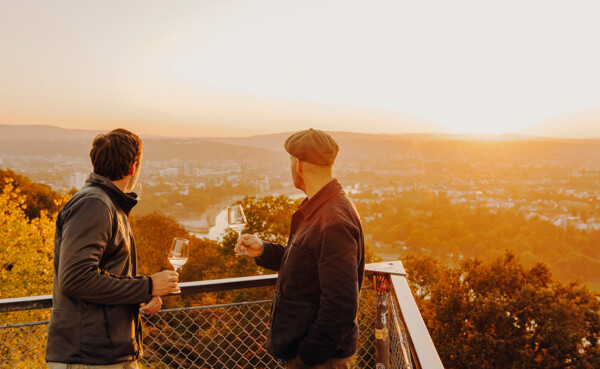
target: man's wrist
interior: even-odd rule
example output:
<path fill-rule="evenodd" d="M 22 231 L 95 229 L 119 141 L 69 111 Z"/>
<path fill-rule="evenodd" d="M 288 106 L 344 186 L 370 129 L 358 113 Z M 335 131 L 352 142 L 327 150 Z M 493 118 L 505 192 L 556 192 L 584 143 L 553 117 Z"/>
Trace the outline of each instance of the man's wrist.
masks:
<path fill-rule="evenodd" d="M 263 247 L 262 248 L 261 254 L 255 257 L 254 256 L 254 260 L 257 262 L 259 262 L 263 259 L 261 259 L 264 254 L 266 245 L 265 241 L 261 240 L 260 240 L 262 244 Z"/>
<path fill-rule="evenodd" d="M 149 290 L 148 294 L 151 295 L 152 295 L 153 289 L 153 282 L 152 277 L 148 276 L 149 282 Z"/>

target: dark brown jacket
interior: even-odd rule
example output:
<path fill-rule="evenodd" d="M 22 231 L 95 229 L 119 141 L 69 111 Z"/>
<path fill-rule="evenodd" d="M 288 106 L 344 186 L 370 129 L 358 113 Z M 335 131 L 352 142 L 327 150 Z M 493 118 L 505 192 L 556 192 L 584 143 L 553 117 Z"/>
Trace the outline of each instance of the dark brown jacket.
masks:
<path fill-rule="evenodd" d="M 255 261 L 259 265 L 279 272 L 271 315 L 271 326 L 268 343 L 268 351 L 277 358 L 287 360 L 299 355 L 303 363 L 312 366 L 323 363 L 329 359 L 349 357 L 356 352 L 358 339 L 357 311 L 364 270 L 364 240 L 361 222 L 357 211 L 338 181 L 334 179 L 309 200 L 305 200 L 293 216 L 290 235 L 287 247 L 265 242 L 264 253 Z"/>
<path fill-rule="evenodd" d="M 91 174 L 86 184 L 60 211 L 56 223 L 54 266 L 53 308 L 49 326 L 46 360 L 55 362 L 106 365 L 136 359 L 141 355 L 141 323 L 139 317 L 139 304 L 151 300 L 151 278 L 137 276 L 135 243 L 128 223 L 128 214 L 137 201 L 122 192 L 111 182 L 102 176 Z"/>

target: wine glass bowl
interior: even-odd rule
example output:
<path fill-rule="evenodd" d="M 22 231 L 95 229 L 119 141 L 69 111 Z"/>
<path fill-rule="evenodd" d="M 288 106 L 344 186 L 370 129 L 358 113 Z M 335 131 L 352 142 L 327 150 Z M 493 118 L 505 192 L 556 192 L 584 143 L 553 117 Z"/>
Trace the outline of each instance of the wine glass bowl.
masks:
<path fill-rule="evenodd" d="M 232 205 L 227 208 L 227 213 L 228 227 L 233 231 L 239 236 L 241 232 L 247 225 L 247 220 L 245 215 L 243 209 L 242 205 Z M 246 255 L 246 253 L 239 253 L 238 256 L 242 255 Z"/>
<path fill-rule="evenodd" d="M 245 227 L 247 223 L 246 217 L 244 213 L 243 209 L 241 205 L 235 205 L 227 207 L 228 213 L 228 227 L 239 235 Z"/>
<path fill-rule="evenodd" d="M 189 240 L 182 238 L 174 237 L 168 258 L 170 263 L 171 263 L 175 270 L 179 269 L 187 262 L 189 254 Z"/>

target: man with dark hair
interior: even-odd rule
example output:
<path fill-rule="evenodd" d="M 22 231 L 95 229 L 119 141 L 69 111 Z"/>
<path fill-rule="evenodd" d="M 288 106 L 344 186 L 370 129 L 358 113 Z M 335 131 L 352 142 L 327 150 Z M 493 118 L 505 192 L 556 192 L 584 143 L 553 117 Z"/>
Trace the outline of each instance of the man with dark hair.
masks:
<path fill-rule="evenodd" d="M 290 155 L 292 177 L 295 186 L 308 196 L 293 215 L 289 240 L 287 246 L 262 241 L 253 235 L 240 235 L 234 251 L 254 257 L 258 265 L 279 272 L 271 314 L 271 324 L 267 346 L 269 352 L 281 361 L 285 361 L 286 368 L 348 368 L 357 348 L 358 338 L 357 311 L 364 270 L 364 239 L 360 217 L 338 180 L 333 178 L 332 167 L 339 149 L 337 143 L 328 133 L 312 129 L 291 135 L 283 145 Z"/>
<path fill-rule="evenodd" d="M 160 310 L 162 303 L 160 296 L 178 292 L 178 273 L 166 270 L 149 276 L 138 276 L 135 241 L 131 232 L 128 217 L 130 211 L 137 202 L 134 195 L 128 192 L 134 187 L 140 173 L 142 156 L 142 143 L 138 136 L 124 129 L 117 129 L 94 139 L 90 155 L 94 170 L 83 187 L 59 212 L 56 222 L 54 261 L 53 308 L 49 326 L 46 358 L 48 367 L 52 369 L 101 368 L 138 368 L 137 362 L 142 350 L 140 313 L 153 314 Z"/>
<path fill-rule="evenodd" d="M 90 155 L 95 174 L 105 177 L 112 181 L 118 180 L 126 177 L 130 169 L 131 163 L 136 163 L 138 171 L 141 164 L 142 150 L 142 142 L 138 136 L 124 129 L 116 129 L 105 135 L 99 135 L 94 139 Z M 137 181 L 137 177 L 131 179 L 134 186 Z"/>

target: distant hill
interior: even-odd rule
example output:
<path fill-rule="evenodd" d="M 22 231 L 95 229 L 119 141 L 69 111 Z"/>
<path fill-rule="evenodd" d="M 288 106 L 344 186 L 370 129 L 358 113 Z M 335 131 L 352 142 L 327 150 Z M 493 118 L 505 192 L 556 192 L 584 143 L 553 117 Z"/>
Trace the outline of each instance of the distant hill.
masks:
<path fill-rule="evenodd" d="M 273 152 L 266 149 L 235 145 L 198 139 L 144 139 L 144 158 L 148 160 L 159 161 L 176 159 L 187 160 L 240 160 L 244 159 L 270 161 L 273 159 Z"/>
<path fill-rule="evenodd" d="M 23 156 L 45 156 L 50 157 L 58 155 L 70 157 L 88 157 L 93 139 L 101 131 L 65 129 L 51 126 L 22 126 L 0 125 L 0 153 Z M 267 160 L 273 157 L 272 151 L 258 147 L 241 146 L 219 142 L 200 139 L 160 138 L 142 136 L 144 147 L 144 158 L 153 161 L 160 161 L 177 159 L 186 160 L 238 160 L 242 159 Z"/>
<path fill-rule="evenodd" d="M 0 124 L 0 140 L 60 140 L 83 139 L 91 141 L 99 134 L 106 133 L 106 130 L 96 130 L 70 129 L 47 125 L 4 125 Z M 141 135 L 142 138 L 158 138 L 158 136 L 145 135 Z"/>
<path fill-rule="evenodd" d="M 91 140 L 102 131 L 93 130 L 67 129 L 54 126 L 42 125 L 0 125 L 0 140 L 54 140 L 77 139 L 86 139 Z"/>
<path fill-rule="evenodd" d="M 516 157 L 523 156 L 555 157 L 579 155 L 583 152 L 597 152 L 600 147 L 600 140 L 559 139 L 549 138 L 544 138 L 513 133 L 501 135 L 430 134 L 371 134 L 347 132 L 329 132 L 340 144 L 340 150 L 339 159 L 344 160 L 351 160 L 367 156 L 375 157 L 383 159 L 392 158 L 398 155 L 422 155 L 427 157 L 443 159 L 447 155 L 452 155 L 456 157 L 475 155 L 504 155 Z M 284 142 L 291 132 L 274 134 L 231 138 L 223 137 L 204 139 L 218 142 L 267 149 L 284 153 Z"/>
<path fill-rule="evenodd" d="M 584 109 L 560 115 L 540 122 L 523 131 L 526 133 L 540 136 L 551 137 L 586 138 L 593 138 L 600 139 L 600 108 L 595 108 L 591 109 Z"/>
<path fill-rule="evenodd" d="M 600 146 L 600 139 L 567 139 L 545 138 L 517 134 L 493 135 L 412 134 L 372 134 L 348 132 L 330 132 L 340 145 L 340 160 L 347 160 L 368 157 L 386 159 L 401 155 L 419 155 L 435 159 L 442 159 L 447 155 L 458 157 L 477 155 L 503 155 L 515 157 L 523 156 L 556 157 L 597 153 Z M 283 145 L 290 132 L 245 137 L 187 138 L 170 138 L 144 137 L 144 155 L 147 160 L 158 161 L 177 159 L 188 160 L 233 160 L 250 159 L 271 161 L 275 152 L 283 158 L 286 154 Z M 75 157 L 86 157 L 89 153 L 92 140 L 99 131 L 65 129 L 48 126 L 14 126 L 0 125 L 0 153 L 24 156 L 46 156 L 61 155 Z"/>
<path fill-rule="evenodd" d="M 514 141 L 537 140 L 546 140 L 541 138 L 513 133 L 501 135 L 483 135 L 447 134 L 443 133 L 437 134 L 430 133 L 390 134 L 375 134 L 348 132 L 329 132 L 338 142 L 344 151 L 350 151 L 351 148 L 365 148 L 371 145 L 375 147 L 382 145 L 395 147 L 396 144 L 400 143 L 424 141 L 474 141 L 478 140 L 487 141 Z M 293 132 L 251 136 L 249 137 L 216 137 L 202 138 L 206 140 L 244 146 L 258 147 L 277 151 L 284 151 L 284 142 Z"/>

